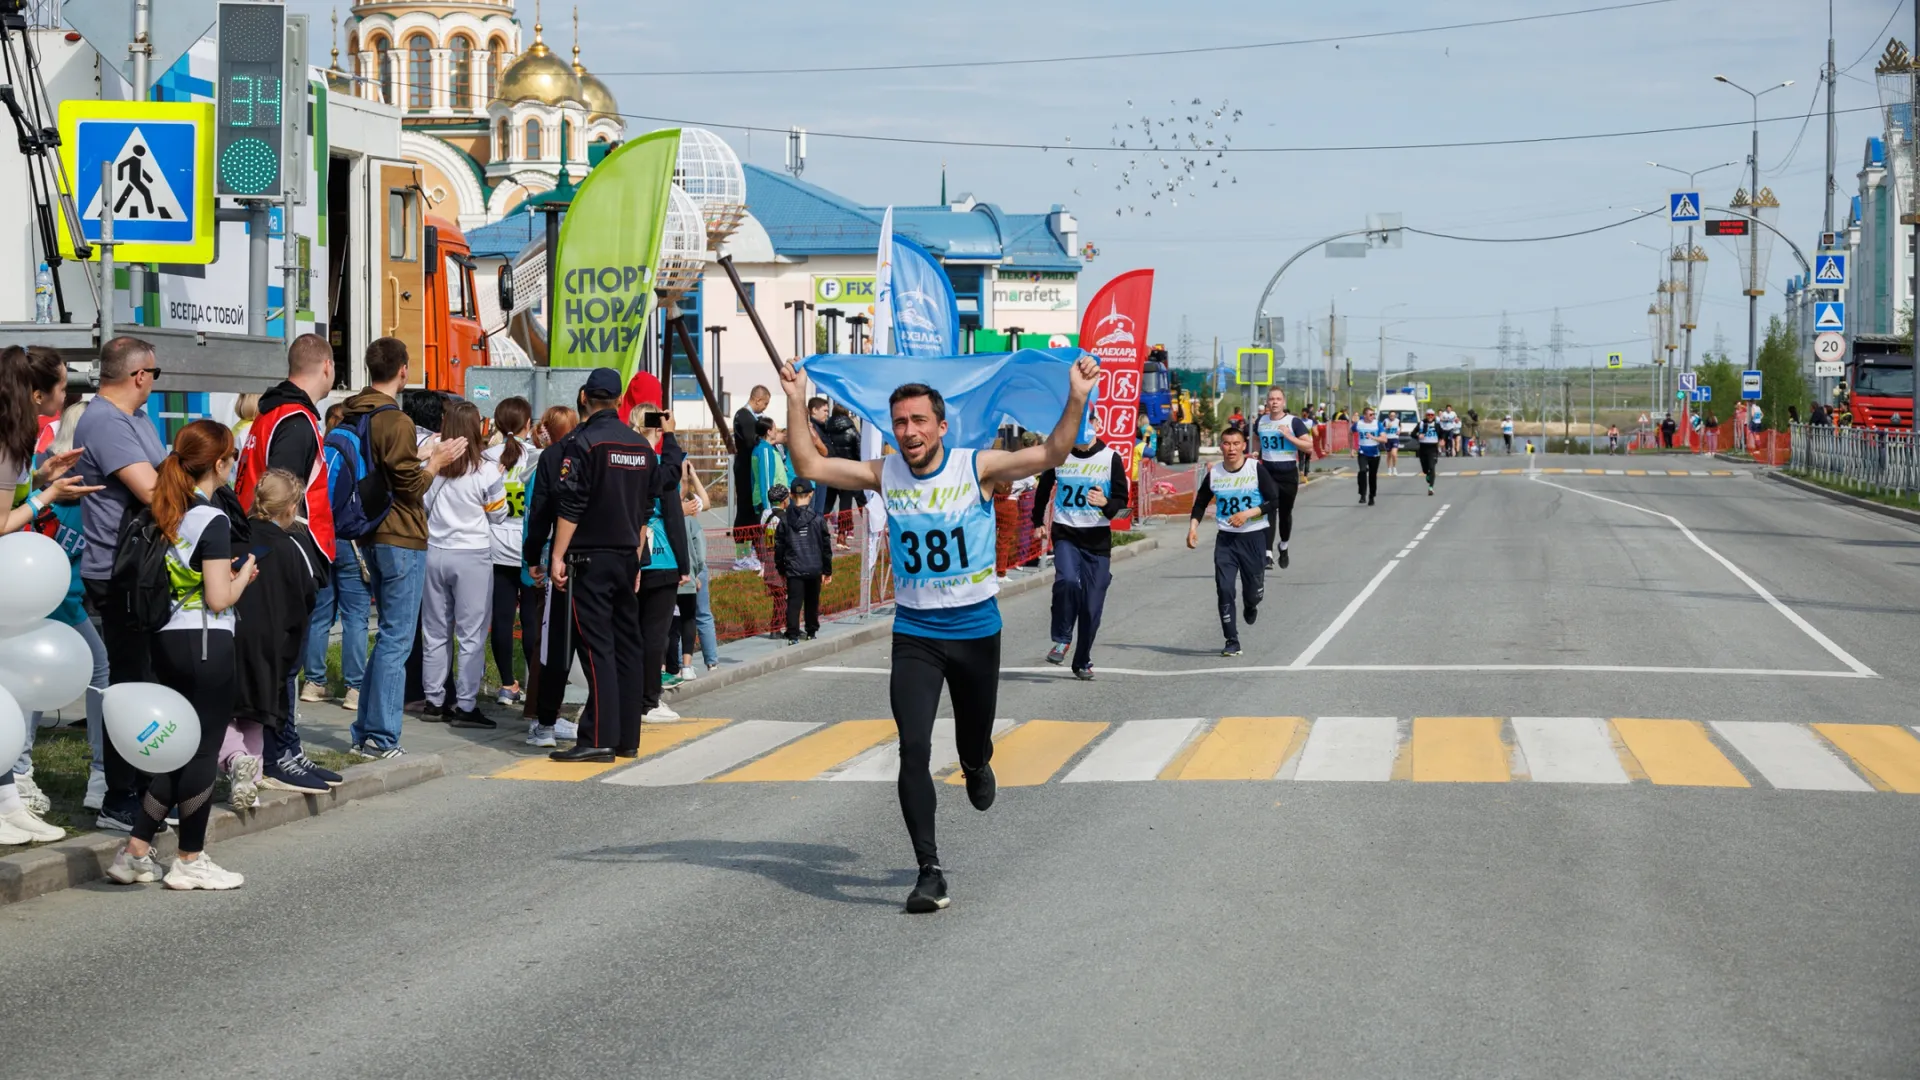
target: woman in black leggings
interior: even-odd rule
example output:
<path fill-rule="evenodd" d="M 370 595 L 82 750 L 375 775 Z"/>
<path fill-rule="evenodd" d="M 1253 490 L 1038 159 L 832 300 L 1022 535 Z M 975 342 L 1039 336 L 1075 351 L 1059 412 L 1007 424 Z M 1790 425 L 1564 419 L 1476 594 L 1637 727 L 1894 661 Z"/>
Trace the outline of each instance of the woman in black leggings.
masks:
<path fill-rule="evenodd" d="M 106 872 L 110 879 L 122 884 L 148 883 L 162 876 L 150 848 L 171 807 L 179 810 L 179 857 L 164 874 L 164 885 L 175 890 L 239 888 L 244 877 L 220 867 L 204 852 L 219 751 L 233 712 L 235 690 L 234 605 L 257 572 L 252 554 L 236 567 L 232 558 L 234 525 L 221 504 L 237 505 L 230 496 L 216 503 L 215 496 L 237 457 L 231 432 L 223 424 L 203 419 L 183 428 L 159 469 L 151 504 L 154 522 L 173 543 L 167 557 L 175 610 L 166 625 L 152 636 L 152 662 L 156 680 L 181 692 L 193 706 L 201 728 L 194 756 L 181 768 L 153 777 L 128 840 Z"/>

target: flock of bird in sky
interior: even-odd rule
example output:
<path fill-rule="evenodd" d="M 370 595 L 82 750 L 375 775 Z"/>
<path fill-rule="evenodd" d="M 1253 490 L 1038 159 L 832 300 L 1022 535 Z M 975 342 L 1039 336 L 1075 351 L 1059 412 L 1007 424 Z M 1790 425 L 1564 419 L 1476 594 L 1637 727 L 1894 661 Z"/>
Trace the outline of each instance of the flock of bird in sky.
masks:
<path fill-rule="evenodd" d="M 1204 192 L 1238 184 L 1224 160 L 1233 138 L 1228 128 L 1240 122 L 1244 113 L 1223 99 L 1217 107 L 1209 108 L 1198 97 L 1183 108 L 1175 98 L 1168 101 L 1173 114 L 1163 119 L 1148 113 L 1129 98 L 1126 105 L 1139 115 L 1112 125 L 1110 147 L 1130 152 L 1130 159 L 1115 173 L 1106 174 L 1114 179 L 1113 216 L 1120 217 L 1132 214 L 1150 218 L 1156 205 L 1164 209 L 1178 208 L 1180 197 L 1192 199 Z M 1091 172 L 1100 172 L 1099 160 L 1089 162 Z M 1074 156 L 1066 157 L 1068 167 L 1078 168 Z M 1074 194 L 1081 197 L 1082 191 L 1076 186 Z M 1071 147 L 1070 136 L 1063 141 Z"/>

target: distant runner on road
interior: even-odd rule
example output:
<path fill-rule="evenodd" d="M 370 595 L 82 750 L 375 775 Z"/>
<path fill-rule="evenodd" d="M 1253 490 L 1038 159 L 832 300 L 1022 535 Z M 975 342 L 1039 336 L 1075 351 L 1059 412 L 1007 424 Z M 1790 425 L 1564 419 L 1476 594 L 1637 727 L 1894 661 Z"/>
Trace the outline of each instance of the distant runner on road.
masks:
<path fill-rule="evenodd" d="M 1514 423 L 1510 414 L 1504 417 L 1501 424 L 1501 432 L 1504 443 L 1504 452 L 1508 455 L 1512 455 L 1513 447 Z"/>
<path fill-rule="evenodd" d="M 1275 386 L 1266 396 L 1265 409 L 1255 420 L 1253 431 L 1258 443 L 1259 469 L 1273 481 L 1278 497 L 1268 508 L 1264 530 L 1266 537 L 1265 567 L 1286 568 L 1289 563 L 1288 548 L 1292 530 L 1292 512 L 1301 476 L 1301 455 L 1311 453 L 1313 424 L 1307 419 L 1288 413 L 1285 391 Z"/>
<path fill-rule="evenodd" d="M 1428 408 L 1424 417 L 1417 425 L 1414 433 L 1419 460 L 1429 488 L 1428 495 L 1433 496 L 1437 465 L 1443 434 L 1435 410 Z"/>
<path fill-rule="evenodd" d="M 1198 528 L 1210 501 L 1219 500 L 1214 516 L 1218 527 L 1214 557 L 1217 599 L 1225 643 L 1220 655 L 1234 658 L 1242 654 L 1235 613 L 1235 588 L 1238 583 L 1245 598 L 1246 623 L 1254 625 L 1264 592 L 1262 520 L 1271 514 L 1279 497 L 1279 488 L 1269 472 L 1246 457 L 1247 445 L 1245 434 L 1231 428 L 1219 438 L 1223 461 L 1210 466 L 1204 475 L 1194 501 L 1187 541 L 1189 550 L 1198 547 Z"/>
<path fill-rule="evenodd" d="M 1361 505 L 1373 505 L 1377 492 L 1382 442 L 1382 425 L 1372 407 L 1365 407 L 1360 419 L 1353 422 L 1354 455 L 1358 473 L 1359 501 Z"/>
<path fill-rule="evenodd" d="M 990 764 L 1000 662 L 1001 617 L 996 602 L 996 519 L 987 489 L 1028 478 L 1065 463 L 1079 433 L 1088 397 L 1099 375 L 1098 363 L 1085 355 L 1072 367 L 1070 394 L 1062 416 L 1044 442 L 1015 451 L 945 448 L 946 402 L 938 390 L 918 382 L 899 386 L 890 397 L 892 430 L 899 453 L 865 462 L 825 457 L 804 437 L 790 442 L 794 466 L 800 476 L 844 491 L 877 490 L 885 499 L 896 604 L 889 697 L 900 740 L 899 799 L 920 871 L 906 904 L 908 913 L 934 913 L 951 902 L 935 842 L 936 792 L 930 770 L 933 728 L 943 683 L 953 706 L 955 737 L 969 800 L 981 812 L 993 805 L 997 786 Z M 807 431 L 807 383 L 791 361 L 781 366 L 780 377 L 788 397 L 789 430 Z"/>

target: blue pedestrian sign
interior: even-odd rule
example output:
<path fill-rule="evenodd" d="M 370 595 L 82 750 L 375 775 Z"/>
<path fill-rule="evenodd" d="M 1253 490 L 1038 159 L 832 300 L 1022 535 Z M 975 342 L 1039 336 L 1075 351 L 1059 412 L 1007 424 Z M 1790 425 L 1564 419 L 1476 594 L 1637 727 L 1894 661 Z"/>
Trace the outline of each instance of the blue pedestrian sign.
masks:
<path fill-rule="evenodd" d="M 1832 302 L 1816 302 L 1815 307 L 1814 329 L 1815 333 L 1826 332 L 1844 332 L 1846 327 L 1845 316 L 1845 304 L 1842 300 Z"/>
<path fill-rule="evenodd" d="M 1678 374 L 1678 389 L 1690 392 L 1695 390 L 1697 386 L 1697 374 L 1690 372 L 1683 372 Z"/>
<path fill-rule="evenodd" d="M 1670 224 L 1691 224 L 1700 222 L 1702 218 L 1700 194 L 1696 191 L 1670 193 Z"/>
<path fill-rule="evenodd" d="M 1813 288 L 1845 288 L 1847 284 L 1847 254 L 1836 252 L 1823 251 L 1816 254 Z"/>
<path fill-rule="evenodd" d="M 89 245 L 100 239 L 104 196 L 102 166 L 112 168 L 112 216 L 116 261 L 203 264 L 213 262 L 215 221 L 212 178 L 212 104 L 69 100 L 61 104 L 62 155 L 71 180 L 83 238 Z M 72 257 L 74 244 L 62 229 L 62 253 Z"/>
<path fill-rule="evenodd" d="M 1762 372 L 1758 370 L 1744 370 L 1742 374 L 1741 396 L 1743 400 L 1760 400 L 1762 396 Z"/>

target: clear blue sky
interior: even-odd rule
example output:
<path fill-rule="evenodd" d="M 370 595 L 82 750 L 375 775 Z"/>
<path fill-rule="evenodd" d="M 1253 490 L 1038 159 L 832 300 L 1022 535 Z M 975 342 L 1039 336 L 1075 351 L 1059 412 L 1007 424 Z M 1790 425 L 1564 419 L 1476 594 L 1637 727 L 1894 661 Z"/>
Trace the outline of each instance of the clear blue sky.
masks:
<path fill-rule="evenodd" d="M 1748 120 L 1749 98 L 1711 79 L 1718 72 L 1753 89 L 1793 78 L 1796 84 L 1764 98 L 1760 115 L 1797 118 L 1761 127 L 1761 177 L 1783 203 L 1781 226 L 1809 249 L 1821 222 L 1825 115 L 1818 110 L 1795 147 L 1825 57 L 1826 6 L 1813 0 L 1696 0 L 1514 25 L 1372 40 L 1171 58 L 883 73 L 663 78 L 627 73 L 1004 58 L 1217 45 L 1418 27 L 1600 6 L 1606 0 L 1407 0 L 1337 4 L 1291 0 L 1064 0 L 969 9 L 947 4 L 815 5 L 749 0 L 721 9 L 639 7 L 614 0 L 582 0 L 584 62 L 612 86 L 625 112 L 683 119 L 714 128 L 748 160 L 779 169 L 785 147 L 777 133 L 746 134 L 733 125 L 959 140 L 1099 144 L 1149 101 L 1184 117 L 1193 98 L 1244 110 L 1236 146 L 1320 146 L 1530 137 Z M 1244 344 L 1261 287 L 1278 263 L 1307 241 L 1362 224 L 1368 211 L 1401 211 L 1410 226 L 1481 236 L 1535 236 L 1592 227 L 1659 204 L 1682 178 L 1648 167 L 1649 158 L 1691 169 L 1746 157 L 1750 130 L 1744 125 L 1706 131 L 1520 146 L 1369 152 L 1231 155 L 1227 163 L 1241 183 L 1116 219 L 1112 157 L 1094 174 L 1087 154 L 1022 150 L 810 139 L 807 179 L 869 204 L 934 202 L 944 161 L 951 188 L 1023 212 L 1065 203 L 1102 253 L 1083 278 L 1082 301 L 1110 275 L 1142 265 L 1157 269 L 1153 338 L 1173 343 L 1184 315 L 1196 339 Z M 1581 238 L 1530 245 L 1468 245 L 1410 235 L 1404 248 L 1350 261 L 1308 255 L 1283 281 L 1269 310 L 1290 320 L 1324 315 L 1333 296 L 1350 315 L 1351 356 L 1369 368 L 1377 352 L 1377 315 L 1391 304 L 1388 356 L 1491 366 L 1501 309 L 1541 347 L 1557 304 L 1575 347 L 1567 362 L 1584 367 L 1588 344 L 1642 358 L 1656 255 L 1628 243 L 1670 244 L 1665 222 L 1653 220 Z M 1866 55 L 1839 83 L 1840 110 L 1877 105 L 1872 70 L 1888 35 L 1911 38 L 1912 8 L 1885 0 L 1837 0 L 1834 25 L 1841 68 Z M 1706 240 L 1711 260 L 1696 349 L 1711 345 L 1718 326 L 1735 356 L 1745 351 L 1746 311 L 1731 250 Z M 1881 130 L 1878 110 L 1840 116 L 1837 173 L 1842 216 L 1868 136 Z M 1761 318 L 1780 309 L 1781 285 L 1798 267 L 1777 247 Z M 1708 203 L 1725 205 L 1745 166 L 1701 177 Z M 566 7 L 546 7 L 547 41 L 562 52 L 571 44 Z M 329 5 L 296 0 L 323 28 Z M 630 117 L 634 132 L 665 125 Z M 532 1 L 520 2 L 530 38 Z"/>

